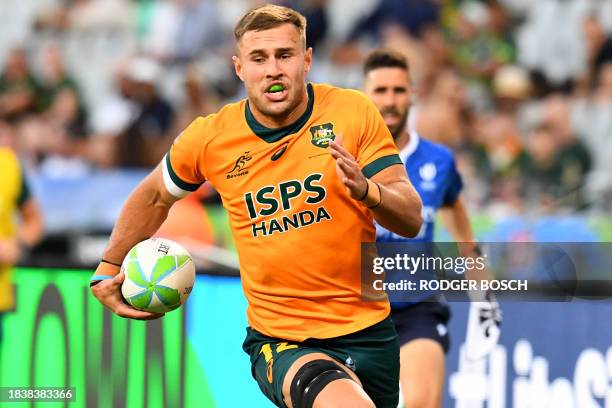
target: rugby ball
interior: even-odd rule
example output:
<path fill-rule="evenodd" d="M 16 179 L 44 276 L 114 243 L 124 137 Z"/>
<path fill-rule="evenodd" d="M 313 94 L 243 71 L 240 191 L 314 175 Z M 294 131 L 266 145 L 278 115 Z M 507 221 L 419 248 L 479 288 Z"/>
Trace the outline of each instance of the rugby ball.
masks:
<path fill-rule="evenodd" d="M 186 300 L 192 291 L 195 280 L 195 265 L 188 251 L 181 245 L 171 240 L 159 238 L 151 238 L 137 244 L 129 251 L 122 264 L 121 271 L 125 273 L 125 279 L 121 288 L 122 294 L 128 304 L 137 309 L 157 313 L 163 313 L 171 311 L 181 306 Z"/>

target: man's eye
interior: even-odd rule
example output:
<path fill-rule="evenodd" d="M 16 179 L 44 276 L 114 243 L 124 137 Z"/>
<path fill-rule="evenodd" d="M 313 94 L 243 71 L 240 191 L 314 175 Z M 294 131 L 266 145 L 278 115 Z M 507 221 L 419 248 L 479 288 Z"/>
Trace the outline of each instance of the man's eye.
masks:
<path fill-rule="evenodd" d="M 282 54 L 281 57 L 283 59 L 287 59 L 291 57 L 291 55 L 289 54 Z"/>
<path fill-rule="evenodd" d="M 252 60 L 253 62 L 260 63 L 264 61 L 265 60 L 261 57 L 254 57 Z"/>

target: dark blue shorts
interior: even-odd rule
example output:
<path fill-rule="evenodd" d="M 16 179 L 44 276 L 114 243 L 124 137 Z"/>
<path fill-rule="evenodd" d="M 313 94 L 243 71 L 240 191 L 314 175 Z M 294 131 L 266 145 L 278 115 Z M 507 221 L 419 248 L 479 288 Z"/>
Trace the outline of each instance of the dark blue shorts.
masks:
<path fill-rule="evenodd" d="M 450 341 L 447 324 L 450 318 L 450 310 L 447 304 L 436 301 L 427 301 L 414 304 L 404 308 L 392 309 L 391 316 L 399 337 L 400 347 L 413 340 L 423 338 L 431 339 L 438 342 L 442 347 L 445 353 L 449 351 Z"/>

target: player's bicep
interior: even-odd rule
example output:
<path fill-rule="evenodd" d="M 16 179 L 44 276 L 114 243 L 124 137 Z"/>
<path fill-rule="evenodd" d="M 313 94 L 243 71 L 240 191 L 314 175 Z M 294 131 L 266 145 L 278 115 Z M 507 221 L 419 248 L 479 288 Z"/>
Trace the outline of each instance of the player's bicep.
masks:
<path fill-rule="evenodd" d="M 155 201 L 160 205 L 168 207 L 168 209 L 175 202 L 184 196 L 176 195 L 176 191 L 171 191 L 172 186 L 169 188 L 167 182 L 166 184 L 163 161 L 151 172 L 143 182 L 145 188 L 151 192 L 153 197 L 156 197 Z"/>
<path fill-rule="evenodd" d="M 390 192 L 406 199 L 413 200 L 420 203 L 420 198 L 411 182 L 403 165 L 392 165 L 382 170 L 372 177 L 371 178 L 372 181 L 387 188 L 385 189 Z"/>
<path fill-rule="evenodd" d="M 198 118 L 191 123 L 176 139 L 162 160 L 161 164 L 162 178 L 167 191 L 175 197 L 181 198 L 198 189 L 205 180 L 204 167 L 204 142 L 206 135 L 209 131 L 207 118 Z"/>
<path fill-rule="evenodd" d="M 411 185 L 404 166 L 400 163 L 401 164 L 395 164 L 388 166 L 374 174 L 369 178 L 374 182 L 386 186 L 396 183 L 407 183 Z"/>

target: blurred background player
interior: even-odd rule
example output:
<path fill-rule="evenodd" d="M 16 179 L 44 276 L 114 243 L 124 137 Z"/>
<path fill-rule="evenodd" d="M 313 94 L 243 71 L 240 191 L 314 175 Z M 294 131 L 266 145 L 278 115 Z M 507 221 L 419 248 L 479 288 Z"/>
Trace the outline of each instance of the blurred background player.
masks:
<path fill-rule="evenodd" d="M 120 316 L 139 319 L 153 319 L 161 316 L 128 307 L 122 300 L 120 288 L 124 275 L 118 266 L 132 246 L 156 233 L 172 205 L 208 180 L 219 191 L 229 215 L 239 257 L 249 325 L 243 348 L 250 356 L 253 376 L 266 396 L 279 407 L 309 408 L 313 407 L 394 408 L 399 400 L 399 348 L 387 298 L 363 300 L 360 288 L 361 243 L 375 239 L 373 219 L 403 236 L 415 236 L 421 225 L 421 203 L 406 174 L 388 129 L 373 104 L 359 92 L 318 84 L 305 83 L 312 61 L 312 48 L 306 47 L 306 20 L 300 13 L 286 7 L 267 5 L 248 11 L 234 28 L 238 54 L 233 57 L 236 75 L 243 81 L 249 98 L 224 106 L 218 113 L 195 119 L 174 142 L 164 159 L 131 194 L 119 216 L 102 260 L 92 280 L 93 293 L 103 305 Z M 336 262 L 336 252 L 329 250 L 340 241 L 343 247 L 343 262 Z M 309 256 L 301 258 L 286 257 L 298 248 Z"/>
<path fill-rule="evenodd" d="M 18 262 L 23 252 L 28 250 L 40 240 L 43 229 L 42 216 L 36 202 L 32 196 L 18 159 L 11 148 L 4 146 L 0 142 L 0 343 L 2 339 L 2 314 L 14 308 L 14 295 L 11 280 L 12 267 Z"/>
<path fill-rule="evenodd" d="M 364 64 L 364 90 L 380 111 L 394 139 L 411 180 L 423 202 L 423 224 L 418 235 L 410 240 L 377 225 L 377 242 L 432 242 L 436 212 L 440 213 L 443 223 L 455 241 L 460 243 L 461 255 L 474 257 L 479 255 L 466 210 L 460 196 L 462 181 L 456 168 L 453 156 L 449 149 L 439 144 L 420 138 L 418 134 L 408 126 L 408 116 L 413 93 L 408 62 L 402 54 L 389 50 L 376 50 L 367 57 Z M 441 407 L 445 368 L 444 354 L 449 350 L 449 337 L 447 325 L 450 315 L 450 307 L 434 298 L 430 292 L 409 302 L 392 302 L 392 317 L 399 335 L 401 348 L 401 386 L 406 408 Z"/>

